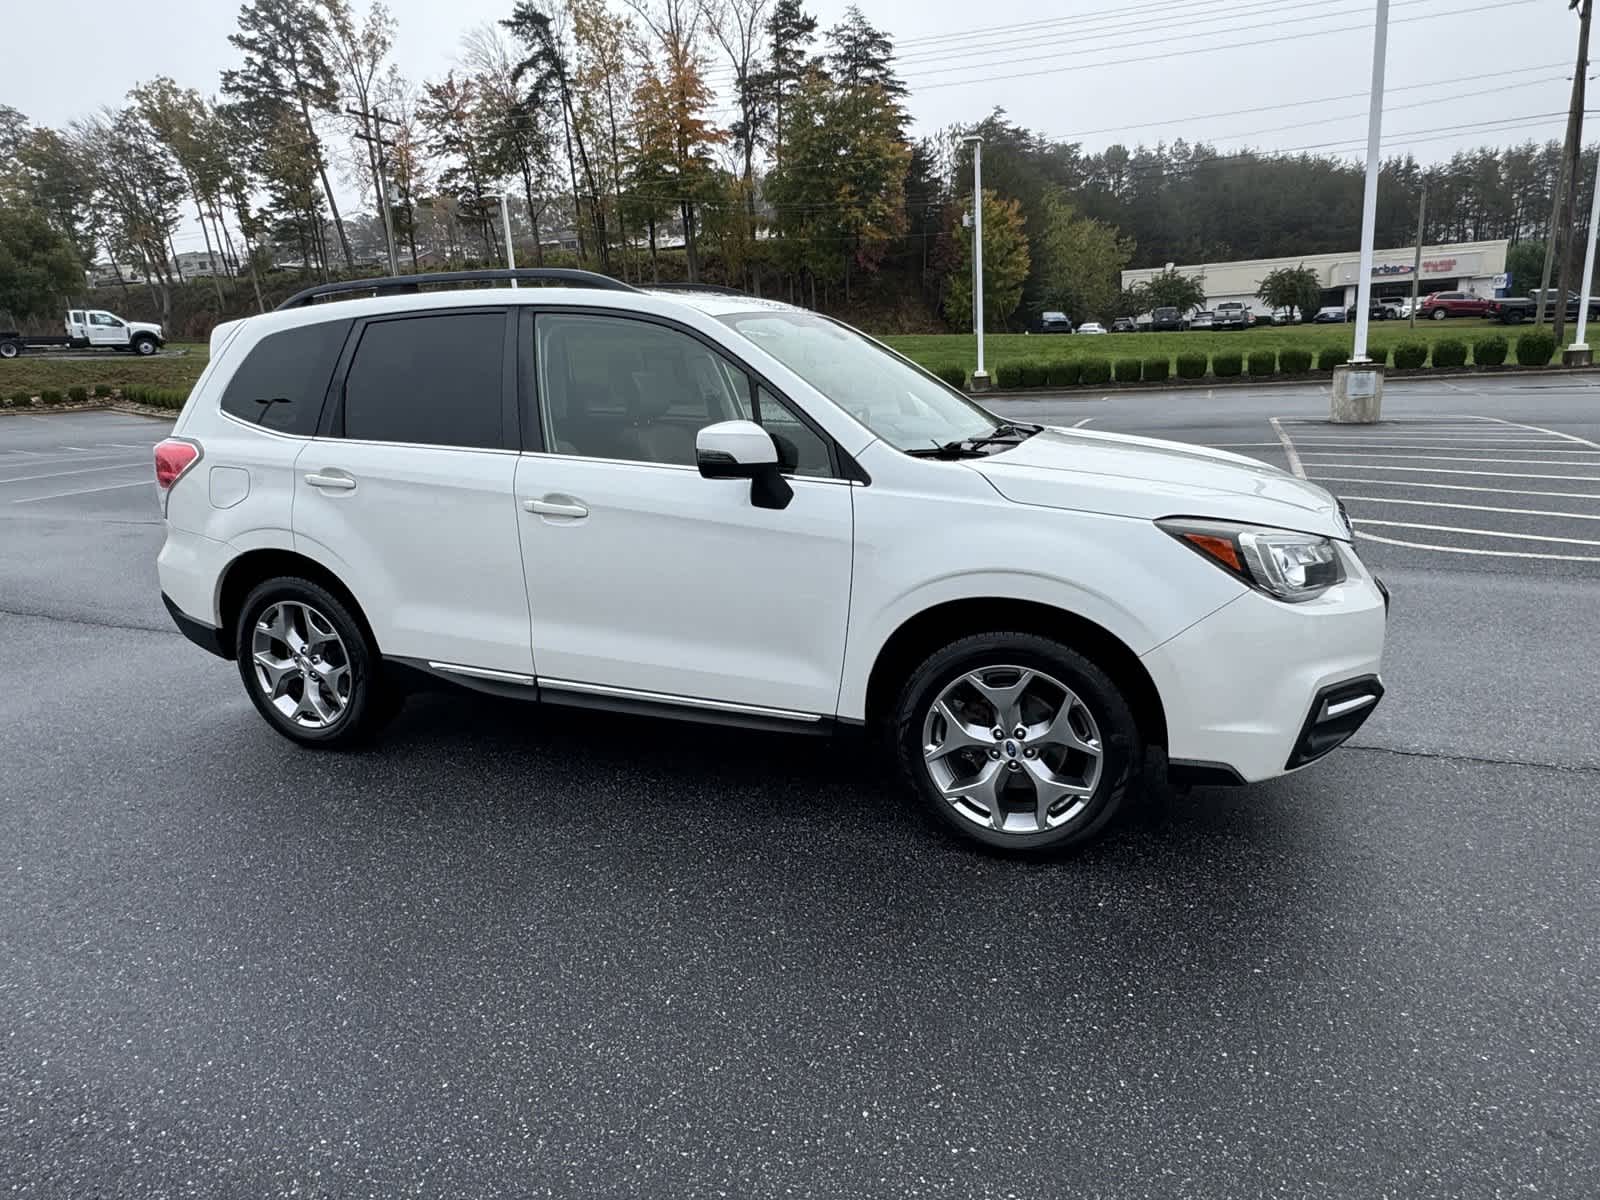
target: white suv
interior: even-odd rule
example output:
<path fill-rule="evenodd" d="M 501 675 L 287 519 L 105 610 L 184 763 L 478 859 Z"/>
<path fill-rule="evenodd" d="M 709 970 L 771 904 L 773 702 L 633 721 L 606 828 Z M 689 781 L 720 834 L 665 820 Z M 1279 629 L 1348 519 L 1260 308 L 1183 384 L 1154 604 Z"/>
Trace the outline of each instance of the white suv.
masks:
<path fill-rule="evenodd" d="M 166 606 L 187 637 L 237 664 L 247 692 L 273 728 L 305 746 L 339 746 L 375 730 L 420 675 L 521 698 L 804 732 L 865 725 L 888 736 L 910 783 L 947 827 L 997 848 L 1033 850 L 1083 843 L 1105 829 L 1161 750 L 1174 777 L 1209 782 L 1259 781 L 1309 763 L 1349 737 L 1375 706 L 1388 596 L 1353 551 L 1350 526 L 1330 493 L 1250 458 L 1163 441 L 1003 421 L 872 339 L 811 311 L 715 290 L 641 290 L 580 272 L 518 271 L 325 285 L 213 334 L 211 360 L 155 460 L 167 523 L 158 569 Z M 417 285 L 501 281 L 508 277 L 578 286 L 417 291 Z"/>

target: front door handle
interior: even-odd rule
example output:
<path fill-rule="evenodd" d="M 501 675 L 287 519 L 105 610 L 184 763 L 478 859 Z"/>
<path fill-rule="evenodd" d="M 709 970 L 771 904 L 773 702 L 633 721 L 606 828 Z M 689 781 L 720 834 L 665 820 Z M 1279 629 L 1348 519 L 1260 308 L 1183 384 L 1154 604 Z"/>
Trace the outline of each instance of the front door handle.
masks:
<path fill-rule="evenodd" d="M 589 510 L 586 505 L 569 497 L 556 497 L 549 496 L 539 499 L 528 499 L 521 501 L 525 511 L 539 515 L 572 518 L 581 518 L 589 516 Z"/>
<path fill-rule="evenodd" d="M 304 476 L 306 484 L 318 488 L 338 490 L 353 490 L 356 486 L 356 481 L 348 476 L 312 473 Z"/>

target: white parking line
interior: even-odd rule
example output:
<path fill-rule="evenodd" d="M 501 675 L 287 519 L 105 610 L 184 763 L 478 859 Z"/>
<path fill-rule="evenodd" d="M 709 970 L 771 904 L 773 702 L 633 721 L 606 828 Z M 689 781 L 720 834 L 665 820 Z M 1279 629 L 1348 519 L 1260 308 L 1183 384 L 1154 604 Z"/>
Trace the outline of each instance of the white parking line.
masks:
<path fill-rule="evenodd" d="M 113 464 L 90 468 L 85 468 L 8 478 L 0 478 L 0 485 L 66 476 L 122 470 L 147 470 L 145 463 L 124 463 L 122 464 Z"/>
<path fill-rule="evenodd" d="M 1485 477 L 1568 480 L 1593 483 L 1600 477 L 1589 475 L 1569 475 L 1538 473 L 1518 473 L 1498 471 L 1471 471 L 1448 468 L 1392 466 L 1366 463 L 1327 463 L 1322 465 L 1345 469 L 1473 476 Z"/>
<path fill-rule="evenodd" d="M 1343 494 L 1340 498 L 1346 501 L 1352 501 L 1411 506 L 1452 509 L 1494 513 L 1552 517 L 1583 520 L 1600 521 L 1600 514 L 1588 514 L 1549 510 L 1534 510 L 1516 507 L 1504 507 L 1426 500 L 1421 500 L 1387 497 L 1372 497 Z"/>
<path fill-rule="evenodd" d="M 1357 458 L 1390 460 L 1400 458 L 1414 462 L 1442 462 L 1485 463 L 1519 465 L 1548 465 L 1578 468 L 1589 466 L 1600 467 L 1600 462 L 1496 457 L 1468 457 L 1449 455 L 1417 454 L 1371 454 L 1343 451 L 1306 452 L 1304 459 L 1315 458 L 1319 461 L 1353 459 Z"/>
<path fill-rule="evenodd" d="M 135 458 L 125 451 L 116 453 L 108 452 L 103 454 L 41 455 L 17 461 L 7 465 L 31 468 L 59 465 L 74 465 L 79 463 L 112 459 L 119 459 L 144 463 L 150 461 L 142 456 Z"/>
<path fill-rule="evenodd" d="M 1269 417 L 1269 422 L 1277 435 L 1284 450 L 1290 470 L 1298 477 L 1305 479 L 1306 474 L 1299 455 L 1293 443 L 1277 417 Z"/>
<path fill-rule="evenodd" d="M 1491 537 L 1512 540 L 1529 540 L 1541 542 L 1600 546 L 1600 540 L 1572 538 L 1520 533 L 1512 533 L 1500 530 L 1488 530 L 1429 524 L 1370 519 L 1352 518 L 1355 525 L 1371 525 L 1442 532 L 1464 535 Z"/>
<path fill-rule="evenodd" d="M 1535 431 L 1547 434 L 1569 441 L 1600 449 L 1600 443 L 1571 434 L 1530 424 L 1509 421 L 1503 418 L 1489 417 L 1483 419 L 1516 428 Z"/>
<path fill-rule="evenodd" d="M 1086 426 L 1096 418 L 1092 417 L 1086 417 L 1074 423 L 1073 428 L 1080 428 Z"/>
<path fill-rule="evenodd" d="M 133 487 L 147 487 L 154 488 L 154 481 L 149 479 L 128 483 L 109 485 L 101 487 L 62 492 L 20 499 L 11 501 L 12 504 L 25 504 L 60 498 Z"/>
<path fill-rule="evenodd" d="M 1382 486 L 1402 488 L 1422 488 L 1442 490 L 1491 493 L 1497 495 L 1553 497 L 1593 500 L 1600 500 L 1600 493 L 1572 492 L 1515 489 L 1457 484 L 1432 483 L 1406 480 L 1395 481 L 1371 477 L 1325 476 L 1311 477 L 1318 482 L 1350 482 L 1373 486 Z"/>
<path fill-rule="evenodd" d="M 1360 539 L 1395 546 L 1428 550 L 1454 554 L 1473 556 L 1572 562 L 1600 562 L 1600 557 L 1580 555 L 1556 554 L 1527 551 L 1511 551 L 1466 547 L 1457 547 L 1409 541 L 1383 536 L 1357 529 L 1356 536 Z"/>

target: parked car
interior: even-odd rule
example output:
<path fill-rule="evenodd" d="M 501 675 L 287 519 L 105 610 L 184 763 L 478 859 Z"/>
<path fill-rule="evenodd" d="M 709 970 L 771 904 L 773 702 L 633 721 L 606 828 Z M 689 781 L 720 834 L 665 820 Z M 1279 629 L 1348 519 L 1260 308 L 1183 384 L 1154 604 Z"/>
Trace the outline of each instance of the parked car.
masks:
<path fill-rule="evenodd" d="M 1104 334 L 1108 331 L 1101 323 L 1092 321 L 1084 323 L 1078 327 L 1077 333 L 1094 335 L 1097 334 Z"/>
<path fill-rule="evenodd" d="M 1395 319 L 1400 316 L 1397 302 L 1373 298 L 1369 306 L 1369 321 L 1377 321 Z M 1357 311 L 1356 305 L 1352 304 L 1345 309 L 1346 320 L 1352 322 L 1356 319 Z"/>
<path fill-rule="evenodd" d="M 1041 313 L 1039 324 L 1039 333 L 1060 333 L 1069 334 L 1073 332 L 1073 324 L 1065 313 L 1054 311 L 1046 311 Z"/>
<path fill-rule="evenodd" d="M 1491 300 L 1471 293 L 1456 291 L 1432 293 L 1421 302 L 1418 316 L 1434 320 L 1443 320 L 1450 317 L 1481 317 L 1489 315 Z"/>
<path fill-rule="evenodd" d="M 1485 316 L 1505 324 L 1516 324 L 1536 318 L 1541 292 L 1537 288 L 1527 296 L 1490 299 Z M 1583 298 L 1576 292 L 1568 292 L 1565 301 L 1564 320 L 1576 322 Z M 1552 318 L 1561 295 L 1559 289 L 1549 289 L 1544 292 L 1546 320 Z M 1592 321 L 1600 319 L 1600 296 L 1591 296 L 1588 307 L 1588 318 Z"/>
<path fill-rule="evenodd" d="M 64 335 L 27 335 L 14 330 L 0 330 L 0 358 L 14 358 L 28 349 L 109 349 L 134 352 L 143 356 L 152 355 L 165 344 L 162 325 L 126 320 L 109 311 L 73 309 L 66 314 Z"/>
<path fill-rule="evenodd" d="M 1301 769 L 1349 737 L 1378 704 L 1388 595 L 1356 553 L 1343 509 L 1324 488 L 1251 458 L 1188 444 L 1032 424 L 996 416 L 874 341 L 825 317 L 772 301 L 722 293 L 650 292 L 590 273 L 534 269 L 342 282 L 307 288 L 268 314 L 216 327 L 209 365 L 153 457 L 165 535 L 157 566 L 165 606 L 186 637 L 236 664 L 247 696 L 275 731 L 307 748 L 342 747 L 374 734 L 413 687 L 452 684 L 536 702 L 807 732 L 863 726 L 884 731 L 909 786 L 946 828 L 998 849 L 1037 852 L 1097 838 L 1140 787 L 1151 747 L 1179 778 L 1241 783 Z M 416 291 L 513 279 L 575 286 Z"/>
<path fill-rule="evenodd" d="M 1344 323 L 1347 319 L 1347 310 L 1341 306 L 1326 306 L 1319 309 L 1312 319 L 1313 323 Z"/>
<path fill-rule="evenodd" d="M 1211 329 L 1213 324 L 1213 312 L 1202 309 L 1191 314 L 1188 323 L 1188 328 L 1192 330 Z"/>
<path fill-rule="evenodd" d="M 1112 333 L 1132 333 L 1138 331 L 1138 326 L 1134 317 L 1116 317 L 1109 328 Z"/>
<path fill-rule="evenodd" d="M 1179 331 L 1187 328 L 1187 322 L 1183 320 L 1178 309 L 1170 306 L 1165 306 L 1153 309 L 1149 329 L 1153 332 L 1168 332 Z"/>
<path fill-rule="evenodd" d="M 1254 315 L 1249 306 L 1241 302 L 1223 302 L 1216 305 L 1213 327 L 1219 330 L 1239 330 L 1248 328 L 1255 323 Z"/>

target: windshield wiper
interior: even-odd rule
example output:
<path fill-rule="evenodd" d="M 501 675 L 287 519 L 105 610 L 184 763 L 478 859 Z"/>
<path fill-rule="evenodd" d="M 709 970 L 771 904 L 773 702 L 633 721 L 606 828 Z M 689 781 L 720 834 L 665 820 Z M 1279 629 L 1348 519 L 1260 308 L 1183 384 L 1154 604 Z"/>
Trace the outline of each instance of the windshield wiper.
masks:
<path fill-rule="evenodd" d="M 988 434 L 947 443 L 940 448 L 949 453 L 963 452 L 969 450 L 976 451 L 988 446 L 1004 443 L 1015 444 L 1041 431 L 1042 426 L 1027 424 L 1003 423 Z"/>

